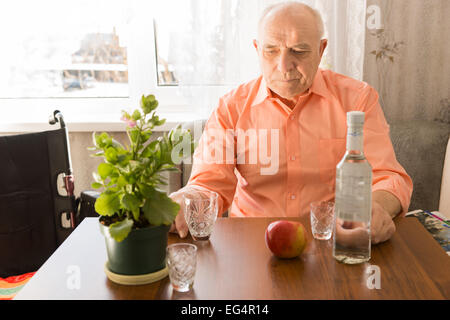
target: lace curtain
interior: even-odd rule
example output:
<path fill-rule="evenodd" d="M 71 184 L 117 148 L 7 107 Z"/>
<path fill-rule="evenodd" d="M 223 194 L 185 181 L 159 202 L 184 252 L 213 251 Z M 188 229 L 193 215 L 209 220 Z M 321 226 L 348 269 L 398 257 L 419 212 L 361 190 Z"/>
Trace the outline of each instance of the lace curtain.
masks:
<path fill-rule="evenodd" d="M 186 11 L 183 15 L 183 21 L 177 21 L 183 28 L 170 36 L 169 62 L 174 66 L 175 73 L 179 83 L 179 93 L 187 99 L 195 112 L 207 118 L 217 105 L 218 98 L 239 84 L 255 78 L 260 75 L 257 55 L 251 41 L 256 38 L 258 20 L 263 10 L 269 5 L 283 1 L 275 0 L 191 0 L 184 4 Z M 325 26 L 325 37 L 329 39 L 328 47 L 322 60 L 321 66 L 360 80 L 362 80 L 365 33 L 365 20 L 366 0 L 305 0 L 299 1 L 318 9 L 322 16 Z"/>

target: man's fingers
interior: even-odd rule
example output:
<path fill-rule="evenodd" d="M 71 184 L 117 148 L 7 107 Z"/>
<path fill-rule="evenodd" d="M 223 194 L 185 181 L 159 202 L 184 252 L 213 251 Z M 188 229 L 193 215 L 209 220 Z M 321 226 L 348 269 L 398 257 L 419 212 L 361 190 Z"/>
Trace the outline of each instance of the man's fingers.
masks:
<path fill-rule="evenodd" d="M 336 228 L 336 242 L 342 246 L 351 247 L 359 247 L 367 245 L 368 237 L 369 235 L 367 229 L 363 227 L 356 227 L 352 229 L 347 229 L 337 223 Z"/>
<path fill-rule="evenodd" d="M 188 233 L 188 227 L 185 221 L 184 214 L 184 206 L 182 194 L 181 192 L 175 192 L 170 195 L 171 199 L 176 202 L 180 205 L 180 209 L 176 217 L 174 222 L 171 227 L 169 232 L 176 233 L 182 238 L 186 237 Z"/>
<path fill-rule="evenodd" d="M 185 220 L 184 215 L 182 211 L 180 211 L 175 220 L 175 226 L 178 233 L 181 238 L 185 238 L 187 236 L 188 232 L 188 227 Z"/>
<path fill-rule="evenodd" d="M 170 230 L 168 231 L 171 233 L 177 233 L 181 238 L 185 238 L 187 236 L 188 232 L 188 228 L 186 224 L 181 221 L 180 220 L 177 215 L 177 217 L 175 221 L 171 226 Z M 179 220 L 178 223 L 177 224 L 177 219 Z"/>
<path fill-rule="evenodd" d="M 388 219 L 384 220 L 379 228 L 374 228 L 372 232 L 372 241 L 375 245 L 376 244 L 389 240 L 392 236 L 395 233 L 396 229 L 395 225 L 392 220 L 386 220 Z"/>

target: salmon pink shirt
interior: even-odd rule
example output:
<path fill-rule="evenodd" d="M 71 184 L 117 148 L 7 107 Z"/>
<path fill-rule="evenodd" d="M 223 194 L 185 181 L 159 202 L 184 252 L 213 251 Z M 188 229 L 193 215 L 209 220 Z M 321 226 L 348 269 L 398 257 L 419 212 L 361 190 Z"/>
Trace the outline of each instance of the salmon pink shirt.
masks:
<path fill-rule="evenodd" d="M 379 104 L 377 92 L 366 83 L 326 70 L 319 69 L 310 88 L 298 98 L 296 105 L 291 109 L 271 93 L 262 77 L 241 85 L 221 98 L 217 107 L 207 122 L 198 146 L 194 152 L 192 172 L 186 187 L 195 186 L 215 191 L 219 194 L 219 216 L 228 210 L 231 217 L 295 217 L 309 214 L 310 202 L 321 200 L 334 200 L 336 167 L 346 151 L 346 136 L 347 132 L 346 113 L 350 111 L 365 111 L 363 152 L 374 170 L 372 191 L 383 190 L 390 192 L 400 200 L 404 214 L 408 209 L 413 188 L 412 181 L 396 158 L 389 135 L 389 127 Z"/>

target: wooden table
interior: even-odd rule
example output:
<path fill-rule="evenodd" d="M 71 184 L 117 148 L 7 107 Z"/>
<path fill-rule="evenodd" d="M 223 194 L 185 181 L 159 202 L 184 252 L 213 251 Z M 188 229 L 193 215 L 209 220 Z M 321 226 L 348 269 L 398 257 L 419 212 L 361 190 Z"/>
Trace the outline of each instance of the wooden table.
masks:
<path fill-rule="evenodd" d="M 108 280 L 103 270 L 106 259 L 105 245 L 96 218 L 86 218 L 72 234 L 55 252 L 18 294 L 15 299 L 202 299 L 238 300 L 319 299 L 450 299 L 450 259 L 439 245 L 415 218 L 396 218 L 397 233 L 387 242 L 372 247 L 372 258 L 369 263 L 358 265 L 343 265 L 332 258 L 332 241 L 313 240 L 308 219 L 299 219 L 308 231 L 309 245 L 300 258 L 281 260 L 274 257 L 266 247 L 264 235 L 267 226 L 274 218 L 219 218 L 209 242 L 199 244 L 197 267 L 194 289 L 188 293 L 178 293 L 172 290 L 168 277 L 156 283 L 138 286 L 121 286 Z M 368 289 L 368 278 L 374 274 L 371 265 L 380 267 L 381 289 Z M 176 235 L 170 234 L 168 243 L 181 242 L 194 242 L 191 238 L 181 239 Z M 69 283 L 74 273 L 79 271 L 79 288 Z"/>

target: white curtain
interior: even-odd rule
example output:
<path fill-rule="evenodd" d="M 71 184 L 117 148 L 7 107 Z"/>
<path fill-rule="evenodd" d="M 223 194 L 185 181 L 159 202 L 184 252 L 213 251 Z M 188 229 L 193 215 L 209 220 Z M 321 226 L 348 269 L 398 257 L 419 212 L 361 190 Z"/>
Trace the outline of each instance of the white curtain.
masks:
<path fill-rule="evenodd" d="M 183 21 L 177 21 L 184 26 L 180 31 L 171 35 L 170 44 L 169 63 L 173 64 L 179 83 L 179 92 L 188 100 L 194 111 L 205 117 L 209 116 L 216 106 L 219 97 L 241 83 L 248 81 L 259 76 L 259 67 L 256 53 L 251 41 L 256 38 L 258 20 L 263 10 L 269 5 L 284 1 L 276 0 L 189 0 L 188 5 L 184 2 L 186 11 L 183 15 Z M 362 80 L 365 33 L 365 20 L 366 0 L 305 0 L 299 1 L 318 9 L 322 16 L 325 26 L 325 36 L 329 41 L 328 47 L 322 60 L 321 66 L 360 80 Z"/>

